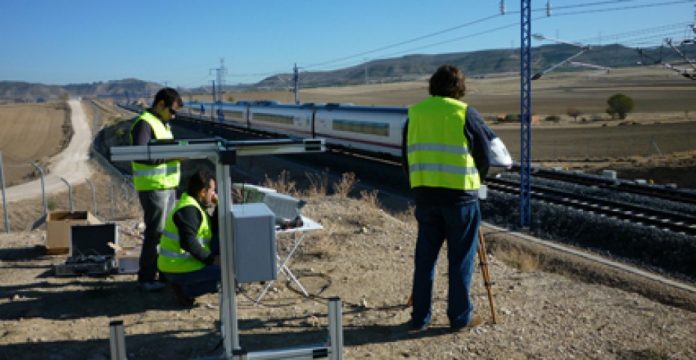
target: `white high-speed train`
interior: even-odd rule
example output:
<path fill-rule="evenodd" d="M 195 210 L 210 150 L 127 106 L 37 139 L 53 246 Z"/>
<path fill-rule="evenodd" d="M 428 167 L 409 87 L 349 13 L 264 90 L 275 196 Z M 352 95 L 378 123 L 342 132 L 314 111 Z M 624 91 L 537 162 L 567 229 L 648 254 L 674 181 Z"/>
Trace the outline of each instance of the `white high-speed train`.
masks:
<path fill-rule="evenodd" d="M 386 155 L 395 159 L 401 159 L 403 128 L 407 120 L 408 112 L 407 107 L 357 106 L 350 104 L 321 104 L 307 103 L 298 105 L 277 103 L 273 101 L 239 101 L 235 103 L 212 103 L 189 102 L 185 104 L 185 115 L 201 121 L 255 131 L 304 138 L 324 138 L 328 145 L 382 156 Z M 491 134 L 491 144 L 492 166 L 510 167 L 512 163 L 509 153 L 500 139 Z M 211 115 L 211 108 L 216 110 Z"/>
<path fill-rule="evenodd" d="M 350 149 L 400 158 L 403 127 L 407 118 L 407 107 L 385 107 L 357 106 L 346 104 L 315 104 L 309 103 L 298 105 L 267 101 L 251 102 L 241 101 L 234 103 L 226 103 L 218 104 L 190 102 L 185 104 L 187 116 L 201 120 L 250 130 L 282 135 L 310 138 L 324 138 L 328 145 L 338 146 Z M 215 108 L 215 114 L 210 114 L 210 108 Z"/>

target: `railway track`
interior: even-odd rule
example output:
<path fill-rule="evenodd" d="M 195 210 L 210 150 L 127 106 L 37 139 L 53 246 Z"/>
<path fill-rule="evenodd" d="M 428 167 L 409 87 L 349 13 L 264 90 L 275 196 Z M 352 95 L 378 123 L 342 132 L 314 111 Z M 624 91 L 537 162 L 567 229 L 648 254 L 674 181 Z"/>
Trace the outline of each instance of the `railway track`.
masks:
<path fill-rule="evenodd" d="M 692 192 L 663 186 L 640 184 L 633 181 L 618 179 L 614 179 L 598 175 L 573 173 L 549 169 L 535 169 L 533 173 L 533 177 L 566 182 L 582 185 L 590 186 L 628 193 L 647 196 L 680 203 L 692 205 L 696 205 L 696 192 Z M 519 168 L 513 168 L 513 171 L 519 171 Z"/>
<path fill-rule="evenodd" d="M 560 205 L 609 217 L 642 225 L 692 236 L 696 236 L 696 217 L 690 215 L 621 201 L 611 200 L 596 196 L 583 195 L 573 192 L 540 185 L 532 185 L 532 199 Z M 490 189 L 511 194 L 519 194 L 519 182 L 514 180 L 497 178 L 491 178 L 486 180 Z"/>

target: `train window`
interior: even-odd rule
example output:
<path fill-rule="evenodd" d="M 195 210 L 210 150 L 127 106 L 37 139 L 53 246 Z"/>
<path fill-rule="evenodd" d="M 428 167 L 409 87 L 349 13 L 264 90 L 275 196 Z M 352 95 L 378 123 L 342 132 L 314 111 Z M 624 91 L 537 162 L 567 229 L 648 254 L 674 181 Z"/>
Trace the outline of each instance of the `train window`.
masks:
<path fill-rule="evenodd" d="M 291 125 L 294 123 L 294 117 L 286 115 L 266 114 L 262 114 L 256 113 L 253 116 L 253 120 L 263 122 L 267 122 L 280 124 Z"/>
<path fill-rule="evenodd" d="M 389 137 L 389 123 L 380 123 L 360 121 L 336 119 L 332 123 L 332 129 L 337 131 L 341 131 L 373 135 Z"/>
<path fill-rule="evenodd" d="M 226 117 L 228 116 L 232 118 L 239 119 L 243 119 L 243 112 L 239 111 L 234 111 L 226 110 L 225 109 L 224 114 Z"/>

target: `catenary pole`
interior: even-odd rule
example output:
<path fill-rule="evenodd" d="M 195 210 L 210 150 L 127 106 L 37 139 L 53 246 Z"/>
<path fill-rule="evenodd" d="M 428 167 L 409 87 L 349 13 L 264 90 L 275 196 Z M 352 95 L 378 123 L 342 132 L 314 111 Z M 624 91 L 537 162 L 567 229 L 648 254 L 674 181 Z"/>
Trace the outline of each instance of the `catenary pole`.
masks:
<path fill-rule="evenodd" d="M 531 223 L 531 110 L 531 0 L 521 0 L 521 37 L 520 60 L 521 107 L 520 118 L 521 131 L 520 134 L 520 191 L 520 226 L 529 228 Z"/>

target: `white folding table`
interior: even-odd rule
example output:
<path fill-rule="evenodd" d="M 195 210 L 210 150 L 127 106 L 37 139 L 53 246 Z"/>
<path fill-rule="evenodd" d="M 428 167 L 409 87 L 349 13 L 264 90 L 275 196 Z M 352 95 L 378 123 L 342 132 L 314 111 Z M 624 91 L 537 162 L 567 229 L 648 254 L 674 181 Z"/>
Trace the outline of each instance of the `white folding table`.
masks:
<path fill-rule="evenodd" d="M 278 268 L 278 274 L 283 273 L 292 281 L 296 284 L 305 296 L 309 296 L 309 294 L 289 268 L 288 265 L 292 257 L 304 240 L 308 232 L 310 232 L 323 229 L 323 226 L 317 222 L 305 216 L 301 216 L 303 225 L 300 227 L 290 228 L 286 229 L 276 228 L 276 238 L 283 236 L 289 235 L 293 240 L 291 249 L 287 254 L 284 259 L 281 259 L 280 254 L 275 254 L 280 264 Z M 255 304 L 259 304 L 261 300 L 266 294 L 275 280 L 270 280 L 264 287 L 258 296 L 255 300 Z"/>

